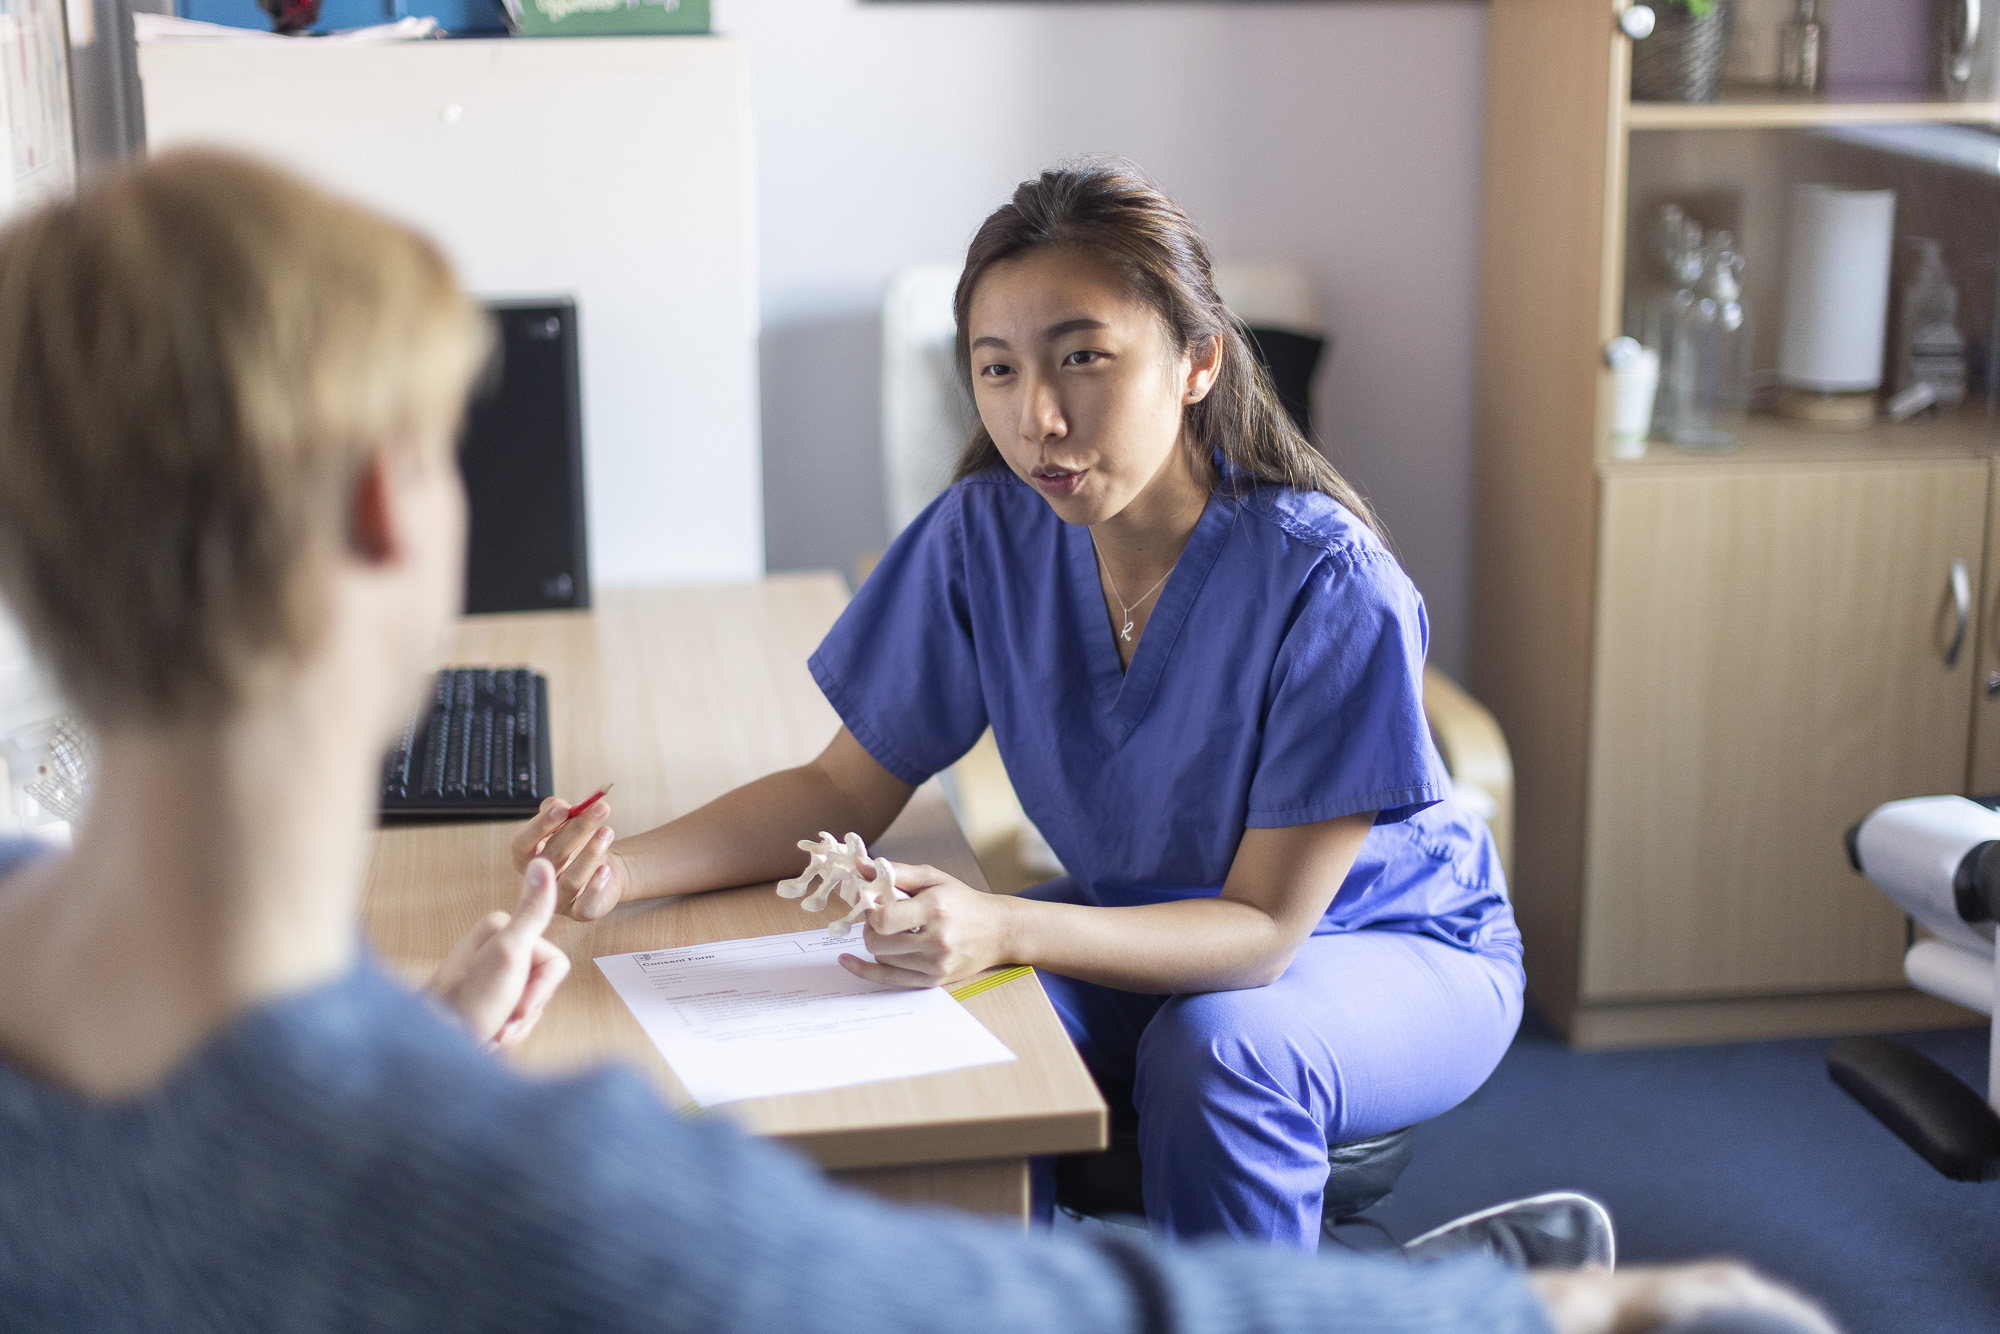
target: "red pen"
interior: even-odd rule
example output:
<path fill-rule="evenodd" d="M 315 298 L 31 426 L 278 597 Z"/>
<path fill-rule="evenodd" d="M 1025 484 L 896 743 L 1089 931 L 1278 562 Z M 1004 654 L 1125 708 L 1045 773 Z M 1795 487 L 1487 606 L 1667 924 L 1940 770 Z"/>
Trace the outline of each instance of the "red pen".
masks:
<path fill-rule="evenodd" d="M 607 783 L 604 787 L 569 809 L 563 824 L 558 827 L 558 831 L 593 806 L 611 790 L 615 783 Z"/>

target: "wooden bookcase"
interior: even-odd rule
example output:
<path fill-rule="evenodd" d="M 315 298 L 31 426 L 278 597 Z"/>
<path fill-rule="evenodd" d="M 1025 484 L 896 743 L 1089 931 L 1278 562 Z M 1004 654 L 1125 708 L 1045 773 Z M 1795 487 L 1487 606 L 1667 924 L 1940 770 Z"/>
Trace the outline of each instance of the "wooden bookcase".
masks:
<path fill-rule="evenodd" d="M 1621 331 L 1635 217 L 1675 194 L 1724 199 L 1749 259 L 1759 367 L 1773 365 L 1779 306 L 1773 249 L 1792 180 L 1888 177 L 1912 226 L 1953 228 L 1958 252 L 1979 256 L 1959 277 L 1967 329 L 1992 328 L 2000 180 L 1903 162 L 1862 161 L 1826 127 L 1888 123 L 2000 123 L 2000 104 L 1938 104 L 1914 95 L 1818 100 L 1747 94 L 1700 106 L 1629 102 L 1630 44 L 1615 24 L 1624 0 L 1493 0 L 1490 16 L 1480 326 L 1472 691 L 1496 712 L 1513 750 L 1518 781 L 1514 892 L 1535 1006 L 1577 1046 L 1602 1046 L 1937 1026 L 1974 1018 L 1903 985 L 1907 920 L 1846 865 L 1842 832 L 1882 800 L 2000 787 L 2000 702 L 1983 687 L 2000 669 L 2000 547 L 1990 398 L 1953 415 L 1840 436 L 1756 418 L 1736 453 L 1695 457 L 1655 443 L 1642 460 L 1614 460 L 1607 444 L 1611 386 L 1602 348 Z M 1953 562 L 1963 562 L 1976 596 L 1963 652 L 1945 665 L 1957 615 L 1948 593 Z"/>

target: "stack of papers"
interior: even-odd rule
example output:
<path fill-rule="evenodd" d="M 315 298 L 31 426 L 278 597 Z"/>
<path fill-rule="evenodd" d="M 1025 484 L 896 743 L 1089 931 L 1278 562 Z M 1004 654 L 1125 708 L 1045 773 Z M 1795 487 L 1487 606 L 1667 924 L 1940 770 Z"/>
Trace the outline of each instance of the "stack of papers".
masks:
<path fill-rule="evenodd" d="M 945 991 L 885 988 L 857 977 L 837 963 L 841 953 L 871 958 L 858 938 L 832 938 L 818 930 L 597 958 L 596 963 L 641 1024 L 692 1099 L 703 1108 L 743 1099 L 820 1090 L 1012 1061 L 1016 1056 Z"/>

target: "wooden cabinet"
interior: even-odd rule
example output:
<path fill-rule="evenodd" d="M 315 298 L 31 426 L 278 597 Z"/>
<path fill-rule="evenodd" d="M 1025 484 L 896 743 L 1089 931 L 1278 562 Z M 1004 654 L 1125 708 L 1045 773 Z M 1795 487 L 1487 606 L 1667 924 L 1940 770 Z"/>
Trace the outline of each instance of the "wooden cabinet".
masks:
<path fill-rule="evenodd" d="M 1645 213 L 1669 200 L 1716 212 L 1749 259 L 1746 294 L 1759 321 L 1752 369 L 1775 365 L 1785 213 L 1793 183 L 1824 180 L 1898 190 L 1899 236 L 1945 230 L 1961 263 L 1962 328 L 1993 328 L 2000 179 L 1861 148 L 1845 126 L 2000 121 L 2000 105 L 1928 105 L 1920 95 L 1865 104 L 1736 95 L 1712 106 L 1633 105 L 1627 97 L 1630 51 L 1606 0 L 1494 0 L 1490 22 L 1478 416 L 1473 691 L 1496 712 L 1514 750 L 1517 790 L 1514 892 L 1535 1004 L 1575 1044 L 1604 1045 L 1916 1027 L 1971 1019 L 1903 984 L 1906 919 L 1846 864 L 1842 833 L 1876 804 L 1898 797 L 2000 788 L 2000 540 L 1991 395 L 1954 415 L 1831 435 L 1754 417 L 1735 453 L 1695 456 L 1654 444 L 1640 461 L 1611 456 L 1605 343 L 1623 330 Z"/>
<path fill-rule="evenodd" d="M 1962 462 L 1923 466 L 1754 471 L 1705 470 L 1607 478 L 1592 710 L 1582 994 L 1587 1001 L 1669 1000 L 1890 987 L 1900 984 L 1903 916 L 1847 866 L 1839 832 L 1883 800 L 1960 787 L 1971 706 L 1970 627 L 1951 666 L 1945 660 L 1957 632 L 1951 570 L 1976 568 L 1986 532 L 1986 463 Z"/>
<path fill-rule="evenodd" d="M 2000 793 L 2000 476 L 1990 489 L 1983 578 L 1974 629 L 1975 639 L 1973 717 L 1965 792 L 1976 794 Z"/>

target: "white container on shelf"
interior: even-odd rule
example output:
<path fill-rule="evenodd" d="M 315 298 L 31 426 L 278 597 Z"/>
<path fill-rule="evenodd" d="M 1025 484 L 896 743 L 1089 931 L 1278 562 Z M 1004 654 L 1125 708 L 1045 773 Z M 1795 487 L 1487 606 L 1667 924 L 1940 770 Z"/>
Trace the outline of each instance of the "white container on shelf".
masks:
<path fill-rule="evenodd" d="M 1794 191 L 1779 354 L 1781 407 L 1789 415 L 1830 425 L 1864 425 L 1874 417 L 1873 394 L 1881 387 L 1896 198 L 1894 190 L 1853 190 L 1818 184 L 1801 184 Z"/>
<path fill-rule="evenodd" d="M 1660 368 L 1659 352 L 1627 337 L 1614 340 L 1607 350 L 1606 359 L 1613 373 L 1613 394 L 1611 440 L 1613 457 L 1630 460 L 1643 457 L 1653 415 Z"/>

